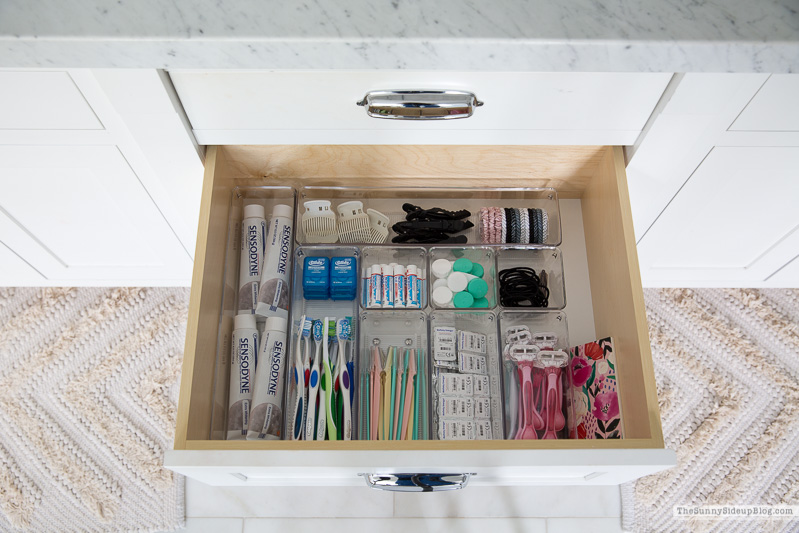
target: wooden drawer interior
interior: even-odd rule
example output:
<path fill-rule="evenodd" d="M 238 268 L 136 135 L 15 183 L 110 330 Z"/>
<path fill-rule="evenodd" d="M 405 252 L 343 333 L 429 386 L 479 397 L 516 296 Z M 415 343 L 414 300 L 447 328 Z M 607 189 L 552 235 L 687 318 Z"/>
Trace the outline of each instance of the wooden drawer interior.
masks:
<path fill-rule="evenodd" d="M 662 434 L 622 152 L 620 147 L 592 146 L 217 146 L 209 147 L 207 154 L 174 449 L 179 450 L 399 450 L 492 449 L 496 450 L 620 448 L 663 448 Z M 579 200 L 590 294 L 583 302 L 569 301 L 566 310 L 591 302 L 595 332 L 598 337 L 614 336 L 617 358 L 625 439 L 618 440 L 446 441 L 350 441 L 346 442 L 238 441 L 219 440 L 211 426 L 213 409 L 226 409 L 225 399 L 214 398 L 214 379 L 225 274 L 226 246 L 231 192 L 235 187 L 264 185 L 334 185 L 369 186 L 556 187 L 561 199 Z"/>

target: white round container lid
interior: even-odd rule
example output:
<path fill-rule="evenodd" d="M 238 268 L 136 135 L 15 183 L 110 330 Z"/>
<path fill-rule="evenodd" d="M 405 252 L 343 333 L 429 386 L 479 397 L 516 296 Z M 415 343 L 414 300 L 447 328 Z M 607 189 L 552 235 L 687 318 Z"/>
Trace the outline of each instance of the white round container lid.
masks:
<path fill-rule="evenodd" d="M 283 217 L 291 219 L 293 216 L 293 209 L 291 206 L 283 204 L 279 204 L 274 206 L 272 213 L 272 217 Z"/>
<path fill-rule="evenodd" d="M 287 332 L 287 320 L 281 317 L 270 317 L 266 319 L 264 331 L 278 331 Z"/>
<path fill-rule="evenodd" d="M 263 206 L 258 204 L 252 204 L 244 206 L 244 218 L 265 218 L 265 211 Z"/>
<path fill-rule="evenodd" d="M 445 306 L 451 303 L 453 296 L 453 292 L 447 287 L 437 287 L 433 292 L 432 297 L 435 304 L 439 306 Z"/>
<path fill-rule="evenodd" d="M 249 313 L 244 314 L 239 314 L 234 317 L 234 330 L 243 329 L 256 329 L 256 315 Z"/>
<path fill-rule="evenodd" d="M 448 276 L 452 270 L 452 262 L 446 259 L 443 258 L 435 260 L 432 264 L 432 272 L 435 277 L 440 278 L 444 278 Z"/>
<path fill-rule="evenodd" d="M 445 279 L 438 279 L 433 283 L 433 288 L 434 290 L 440 287 L 447 287 L 447 280 Z"/>
<path fill-rule="evenodd" d="M 468 284 L 468 281 L 464 273 L 460 272 L 452 272 L 447 279 L 447 284 L 450 290 L 457 293 L 465 290 Z"/>

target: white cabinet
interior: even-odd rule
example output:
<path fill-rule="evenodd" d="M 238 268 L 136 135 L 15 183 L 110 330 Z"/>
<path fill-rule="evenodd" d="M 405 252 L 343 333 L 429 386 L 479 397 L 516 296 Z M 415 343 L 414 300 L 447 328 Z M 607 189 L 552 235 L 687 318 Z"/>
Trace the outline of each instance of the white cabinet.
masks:
<path fill-rule="evenodd" d="M 799 197 L 799 147 L 715 147 L 660 216 L 638 246 L 640 262 L 647 270 L 647 279 L 651 282 L 683 282 L 685 287 L 700 284 L 724 285 L 764 281 L 799 253 L 799 212 L 796 208 Z"/>
<path fill-rule="evenodd" d="M 625 145 L 634 143 L 672 75 L 657 73 L 556 73 L 365 71 L 190 71 L 172 70 L 170 75 L 199 142 L 205 144 L 585 144 Z M 386 120 L 371 118 L 356 103 L 368 91 L 385 89 L 448 89 L 471 91 L 484 103 L 469 119 L 430 121 Z"/>
<path fill-rule="evenodd" d="M 0 285 L 189 285 L 201 186 L 202 160 L 167 77 L 154 69 L 97 71 L 85 70 L 0 71 L 0 246 Z"/>
<path fill-rule="evenodd" d="M 0 146 L 0 234 L 4 243 L 48 279 L 100 282 L 107 280 L 185 280 L 191 267 L 190 258 L 116 146 Z"/>
<path fill-rule="evenodd" d="M 627 170 L 643 283 L 647 286 L 799 286 L 796 270 L 782 268 L 799 255 L 799 215 L 795 208 L 799 199 L 799 109 L 796 96 L 799 85 L 799 75 L 723 74 L 687 74 L 675 77 L 645 130 L 642 142 L 633 151 Z"/>

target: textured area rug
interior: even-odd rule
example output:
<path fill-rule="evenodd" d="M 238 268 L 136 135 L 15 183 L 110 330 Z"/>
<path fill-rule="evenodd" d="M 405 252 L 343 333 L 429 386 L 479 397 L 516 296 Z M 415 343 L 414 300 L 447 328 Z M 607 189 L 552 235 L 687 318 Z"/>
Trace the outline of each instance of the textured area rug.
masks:
<path fill-rule="evenodd" d="M 761 290 L 747 289 L 649 289 L 645 294 L 665 444 L 677 453 L 677 467 L 622 487 L 623 529 L 638 532 L 716 531 L 720 532 L 799 531 L 799 520 L 688 520 L 672 518 L 674 505 L 712 505 L 799 504 L 799 325 L 799 291 L 782 289 Z"/>
<path fill-rule="evenodd" d="M 177 391 L 183 348 L 189 289 L 135 288 L 103 289 L 65 288 L 61 289 L 0 289 L 0 529 L 8 531 L 146 531 L 171 530 L 184 524 L 184 479 L 162 467 L 164 451 L 172 447 L 177 405 Z"/>

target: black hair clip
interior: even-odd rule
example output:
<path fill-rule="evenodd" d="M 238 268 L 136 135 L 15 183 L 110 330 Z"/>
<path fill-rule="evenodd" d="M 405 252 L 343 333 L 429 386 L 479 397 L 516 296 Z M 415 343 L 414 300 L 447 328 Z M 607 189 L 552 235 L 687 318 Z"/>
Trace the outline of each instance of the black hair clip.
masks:
<path fill-rule="evenodd" d="M 393 225 L 392 229 L 397 235 L 391 239 L 393 243 L 415 243 L 432 244 L 436 243 L 451 244 L 464 244 L 468 242 L 466 235 L 451 235 L 474 227 L 473 223 L 467 219 L 472 215 L 468 210 L 451 211 L 438 207 L 423 209 L 410 203 L 404 203 L 402 208 L 406 213 L 406 221 L 398 222 Z"/>

